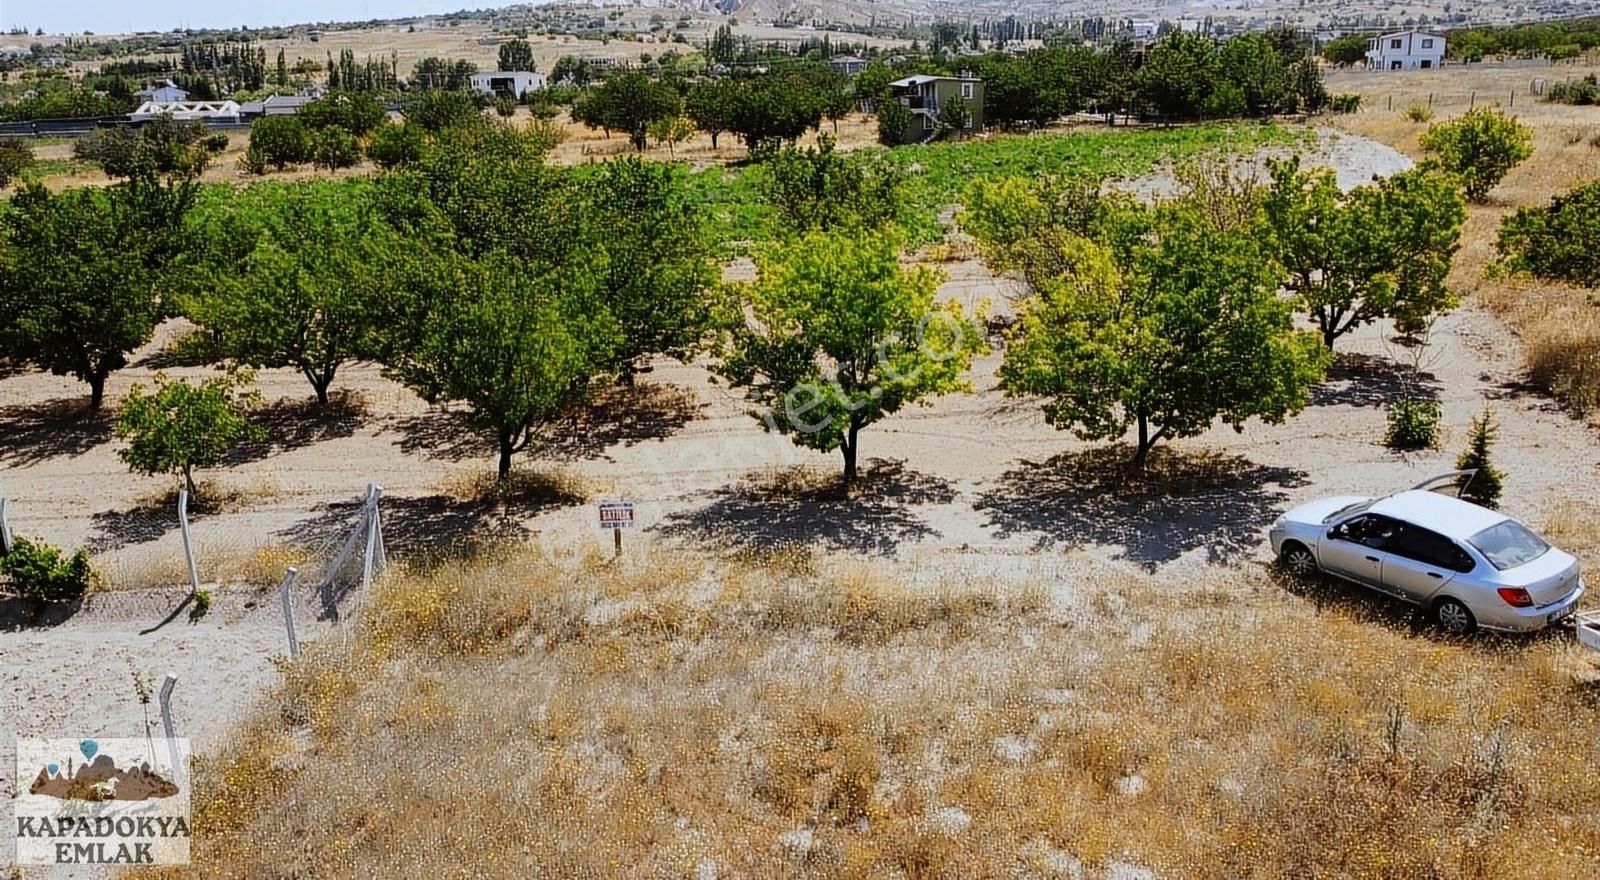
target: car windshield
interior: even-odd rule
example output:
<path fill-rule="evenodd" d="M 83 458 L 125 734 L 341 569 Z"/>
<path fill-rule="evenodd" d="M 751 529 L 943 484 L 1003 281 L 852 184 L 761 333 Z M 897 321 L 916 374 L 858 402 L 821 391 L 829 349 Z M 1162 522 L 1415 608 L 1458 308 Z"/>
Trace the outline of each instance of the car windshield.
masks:
<path fill-rule="evenodd" d="M 1335 511 L 1324 518 L 1322 522 L 1325 524 L 1343 516 L 1362 510 L 1370 506 L 1373 502 L 1370 500 L 1364 500 L 1351 503 Z"/>
<path fill-rule="evenodd" d="M 1468 539 L 1469 543 L 1481 552 L 1496 569 L 1503 570 L 1511 569 L 1536 559 L 1549 550 L 1549 545 L 1541 538 L 1519 523 L 1512 520 L 1508 520 L 1479 532 Z"/>

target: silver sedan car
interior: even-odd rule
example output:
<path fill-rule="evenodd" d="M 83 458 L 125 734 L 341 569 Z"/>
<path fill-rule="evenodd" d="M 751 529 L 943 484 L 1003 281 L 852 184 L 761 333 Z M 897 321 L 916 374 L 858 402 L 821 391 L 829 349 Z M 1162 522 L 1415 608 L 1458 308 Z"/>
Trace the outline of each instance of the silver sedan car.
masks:
<path fill-rule="evenodd" d="M 1306 576 L 1322 571 L 1424 607 L 1441 627 L 1453 633 L 1467 633 L 1478 627 L 1503 631 L 1534 631 L 1571 616 L 1585 588 L 1576 558 L 1552 546 L 1522 524 L 1498 512 L 1428 489 L 1429 485 L 1460 480 L 1461 474 L 1448 474 L 1406 491 L 1376 499 L 1352 496 L 1331 497 L 1299 505 L 1278 518 L 1270 528 L 1271 545 L 1281 565 L 1292 574 Z"/>

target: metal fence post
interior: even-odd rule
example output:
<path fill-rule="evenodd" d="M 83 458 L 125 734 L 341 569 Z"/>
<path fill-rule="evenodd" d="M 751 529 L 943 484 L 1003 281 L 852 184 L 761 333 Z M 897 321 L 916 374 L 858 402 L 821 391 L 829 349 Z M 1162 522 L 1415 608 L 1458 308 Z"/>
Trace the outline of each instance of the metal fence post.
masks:
<path fill-rule="evenodd" d="M 291 590 L 297 578 L 298 572 L 295 567 L 288 567 L 279 588 L 281 604 L 285 623 L 287 640 L 291 658 L 299 656 L 300 651 L 295 622 Z"/>
<path fill-rule="evenodd" d="M 8 499 L 0 495 L 0 557 L 10 553 L 13 545 L 13 539 L 9 521 Z"/>
<path fill-rule="evenodd" d="M 174 777 L 181 777 L 185 774 L 177 744 L 177 733 L 171 710 L 171 697 L 177 681 L 177 675 L 169 672 L 165 677 L 159 692 L 160 711 L 165 735 L 168 741 L 169 755 L 173 765 Z"/>
<path fill-rule="evenodd" d="M 186 558 L 191 588 L 191 595 L 198 594 L 200 586 L 197 564 L 191 537 L 188 516 L 188 490 L 184 488 L 179 491 L 179 519 L 183 548 Z"/>
<path fill-rule="evenodd" d="M 369 588 L 373 579 L 377 536 L 378 536 L 378 500 L 382 490 L 376 483 L 369 483 L 367 491 L 366 516 L 364 525 L 365 537 L 365 544 L 363 557 L 362 584 L 363 589 Z"/>

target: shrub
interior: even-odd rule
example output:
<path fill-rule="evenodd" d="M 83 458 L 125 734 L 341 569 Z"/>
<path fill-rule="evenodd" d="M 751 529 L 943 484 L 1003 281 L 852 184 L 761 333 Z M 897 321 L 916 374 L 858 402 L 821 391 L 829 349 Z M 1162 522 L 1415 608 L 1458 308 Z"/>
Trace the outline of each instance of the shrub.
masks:
<path fill-rule="evenodd" d="M 34 159 L 31 149 L 19 139 L 0 139 L 0 188 L 18 178 L 25 169 L 32 164 Z"/>
<path fill-rule="evenodd" d="M 1416 102 L 1409 106 L 1404 113 L 1405 117 L 1411 121 L 1417 123 L 1426 123 L 1431 121 L 1434 117 L 1434 112 L 1431 106 L 1420 102 Z"/>
<path fill-rule="evenodd" d="M 229 139 L 227 135 L 223 133 L 215 133 L 206 136 L 200 141 L 200 145 L 209 153 L 215 154 L 220 153 L 226 150 L 229 144 Z"/>
<path fill-rule="evenodd" d="M 895 146 L 903 143 L 903 135 L 912 122 L 913 112 L 897 100 L 881 100 L 877 108 L 878 128 L 878 138 L 881 143 L 888 146 Z"/>
<path fill-rule="evenodd" d="M 1332 112 L 1345 114 L 1358 112 L 1361 105 L 1361 95 L 1353 93 L 1342 93 L 1330 97 L 1329 108 Z"/>
<path fill-rule="evenodd" d="M 14 539 L 11 551 L 0 558 L 0 573 L 8 576 L 16 594 L 25 600 L 55 602 L 65 602 L 81 597 L 91 584 L 92 572 L 87 552 L 81 548 L 69 557 L 56 547 L 19 536 Z"/>
<path fill-rule="evenodd" d="M 386 111 L 383 105 L 371 94 L 348 92 L 334 92 L 306 105 L 297 116 L 304 126 L 313 129 L 336 128 L 357 137 L 365 136 L 385 121 Z"/>
<path fill-rule="evenodd" d="M 1404 398 L 1389 404 L 1387 415 L 1387 429 L 1384 442 L 1389 448 L 1397 450 L 1416 450 L 1432 448 L 1437 444 L 1438 427 L 1441 417 L 1441 407 L 1437 401 Z"/>
<path fill-rule="evenodd" d="M 1600 286 L 1600 182 L 1591 182 L 1553 198 L 1547 207 L 1523 207 L 1502 222 L 1496 245 L 1504 268 L 1543 279 L 1566 281 L 1587 287 Z"/>
<path fill-rule="evenodd" d="M 385 124 L 375 131 L 367 148 L 368 155 L 380 168 L 391 169 L 408 166 L 421 160 L 425 144 L 424 133 L 418 125 L 406 124 Z"/>
<path fill-rule="evenodd" d="M 1493 465 L 1490 458 L 1492 446 L 1497 438 L 1498 426 L 1494 420 L 1492 411 L 1486 409 L 1472 420 L 1467 446 L 1457 459 L 1456 466 L 1458 470 L 1477 470 L 1476 474 L 1464 486 L 1461 493 L 1462 497 L 1479 504 L 1491 507 L 1495 506 L 1502 492 L 1504 473 Z"/>
<path fill-rule="evenodd" d="M 1544 100 L 1548 102 L 1587 106 L 1600 102 L 1600 82 L 1593 73 L 1579 80 L 1568 82 L 1558 82 L 1550 85 L 1544 96 Z"/>
<path fill-rule="evenodd" d="M 515 99 L 507 96 L 501 96 L 496 98 L 494 105 L 495 111 L 500 117 L 509 119 L 515 114 L 518 104 Z"/>
<path fill-rule="evenodd" d="M 1422 136 L 1421 145 L 1439 165 L 1459 178 L 1469 200 L 1481 203 L 1487 199 L 1488 192 L 1514 167 L 1532 154 L 1532 133 L 1523 123 L 1492 108 L 1480 108 L 1454 119 L 1434 125 Z"/>

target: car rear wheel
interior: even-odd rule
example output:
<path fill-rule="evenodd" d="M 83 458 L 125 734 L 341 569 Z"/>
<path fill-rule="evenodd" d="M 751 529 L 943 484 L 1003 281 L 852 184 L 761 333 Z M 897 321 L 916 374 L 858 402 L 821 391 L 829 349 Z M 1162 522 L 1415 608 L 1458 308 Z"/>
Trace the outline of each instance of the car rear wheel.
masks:
<path fill-rule="evenodd" d="M 1470 610 L 1461 602 L 1452 598 L 1445 598 L 1434 604 L 1434 619 L 1441 628 L 1453 634 L 1464 635 L 1473 631 L 1476 626 L 1476 621 Z"/>
<path fill-rule="evenodd" d="M 1317 563 L 1312 553 L 1306 546 L 1295 541 L 1287 541 L 1281 546 L 1279 556 L 1279 564 L 1287 572 L 1295 577 L 1304 578 L 1314 575 L 1317 570 Z"/>

